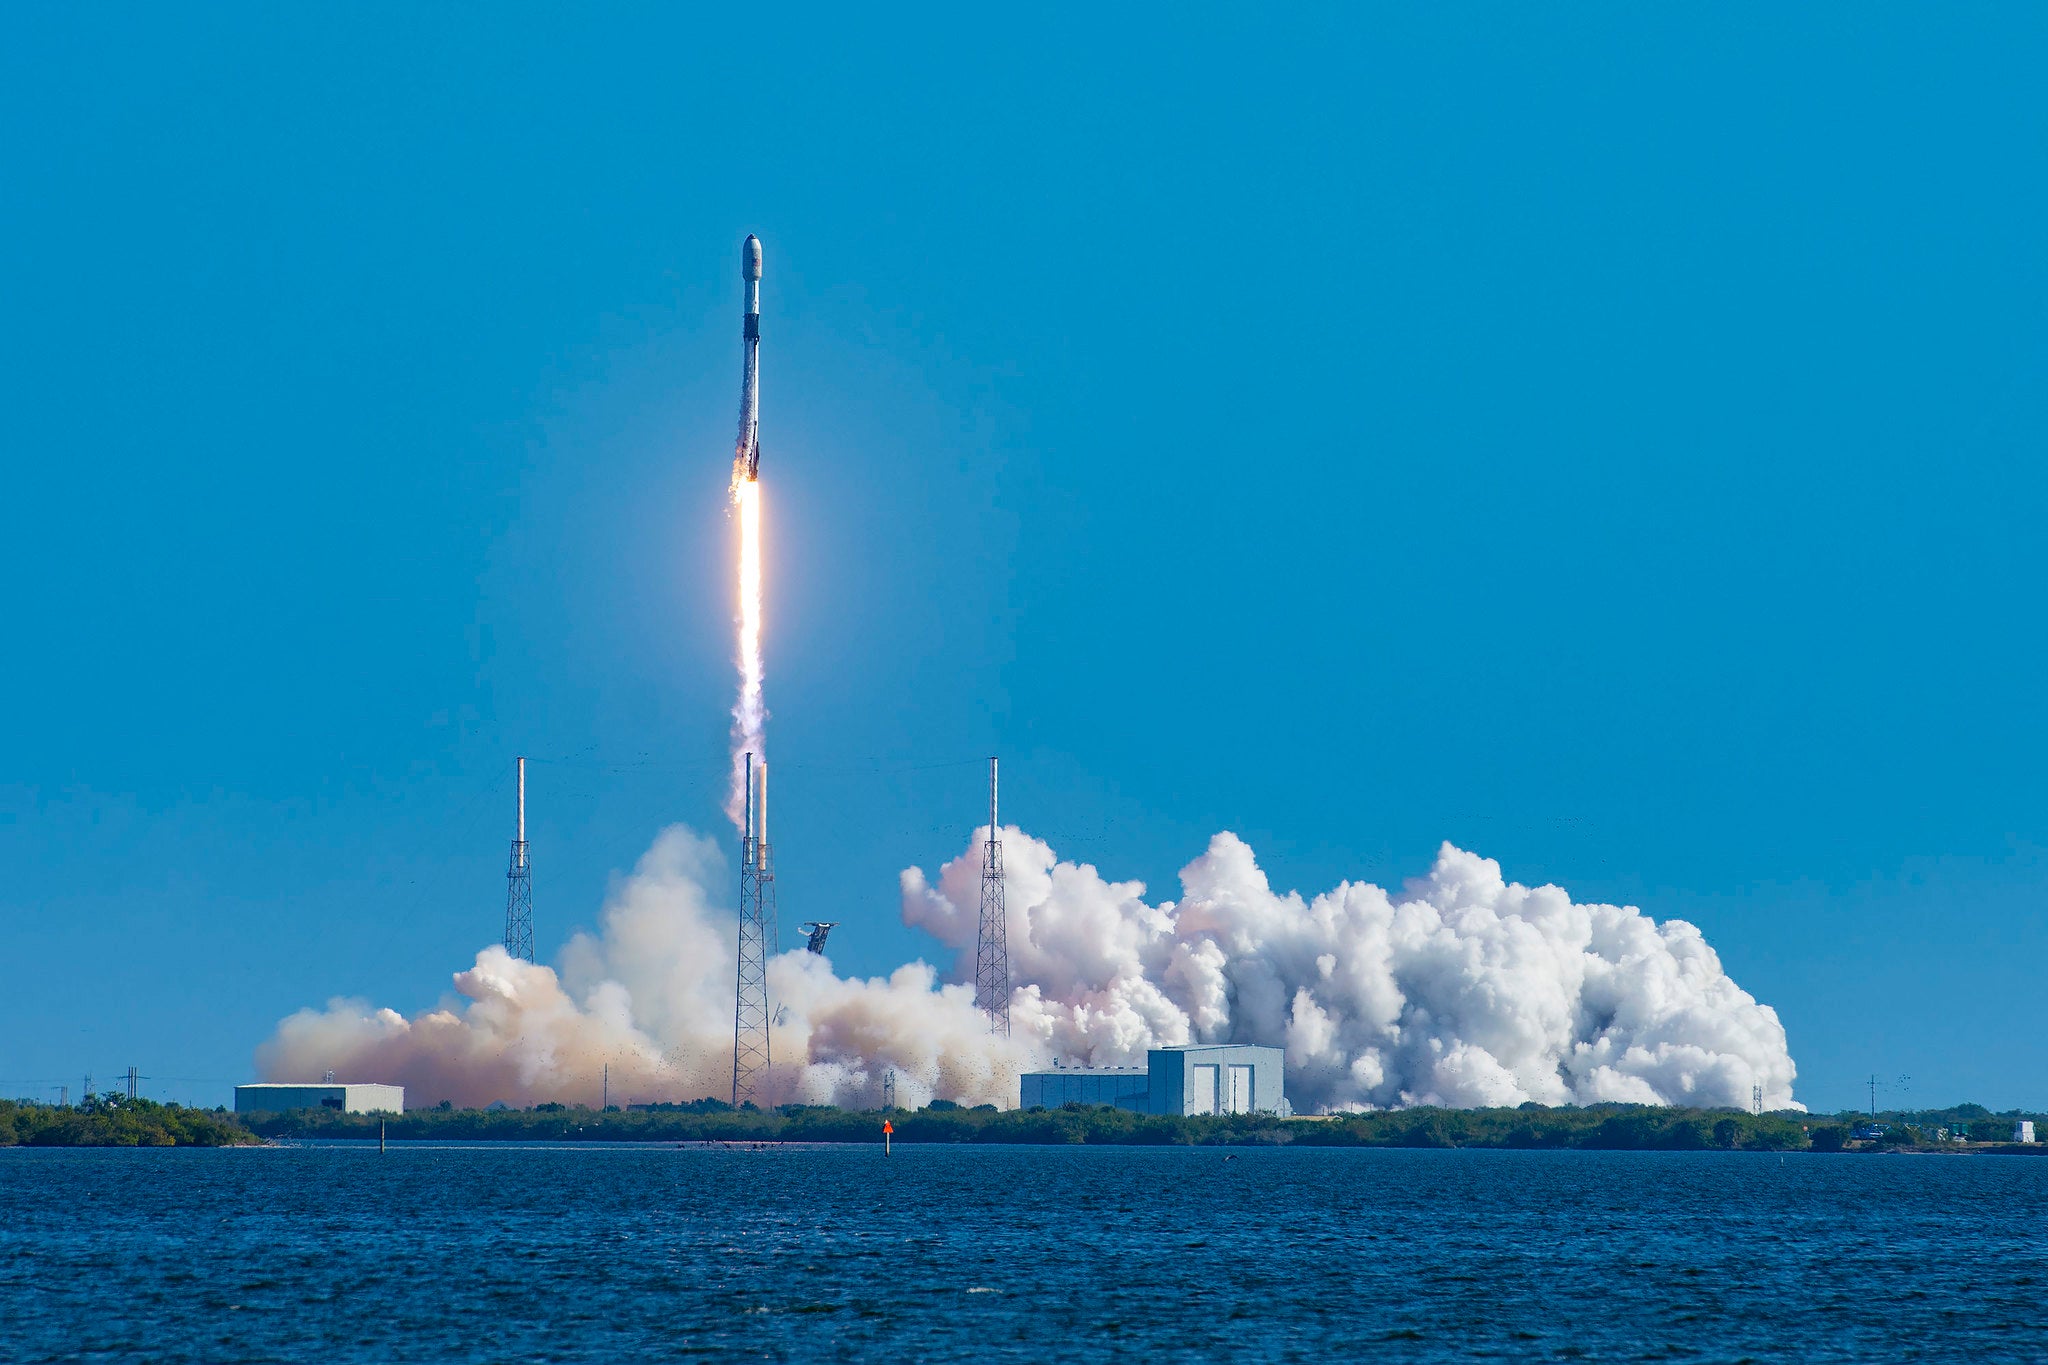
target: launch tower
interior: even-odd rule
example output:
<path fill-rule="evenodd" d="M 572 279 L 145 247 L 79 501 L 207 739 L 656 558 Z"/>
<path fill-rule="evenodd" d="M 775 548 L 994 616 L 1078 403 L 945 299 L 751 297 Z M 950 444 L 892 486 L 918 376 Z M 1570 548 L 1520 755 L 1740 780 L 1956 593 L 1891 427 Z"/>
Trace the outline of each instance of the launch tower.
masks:
<path fill-rule="evenodd" d="M 534 958 L 530 868 L 525 827 L 525 757 L 517 757 L 517 820 L 515 837 L 511 845 L 508 873 L 508 887 L 504 939 L 505 949 L 511 957 L 532 962 Z"/>
<path fill-rule="evenodd" d="M 1010 996 L 1007 951 L 1007 924 L 1004 871 L 997 800 L 997 758 L 989 758 L 989 815 L 988 836 L 984 850 L 976 965 L 976 1006 L 988 1015 L 990 1034 L 1007 1037 L 1010 1031 Z"/>
<path fill-rule="evenodd" d="M 764 1081 L 771 1063 L 769 1028 L 771 1020 L 766 977 L 767 960 L 777 952 L 776 902 L 770 850 L 765 833 L 765 763 L 756 765 L 751 751 L 745 757 L 746 791 L 741 871 L 732 1104 L 736 1107 L 756 1097 L 756 1087 Z"/>

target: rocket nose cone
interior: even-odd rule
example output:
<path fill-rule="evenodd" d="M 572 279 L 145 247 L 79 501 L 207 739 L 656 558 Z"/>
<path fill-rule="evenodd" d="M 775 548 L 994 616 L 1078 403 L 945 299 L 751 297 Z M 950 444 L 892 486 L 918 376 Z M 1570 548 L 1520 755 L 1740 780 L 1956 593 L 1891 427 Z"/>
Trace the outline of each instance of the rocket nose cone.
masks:
<path fill-rule="evenodd" d="M 743 279 L 756 280 L 762 278 L 762 250 L 760 242 L 756 236 L 749 234 L 743 246 Z"/>

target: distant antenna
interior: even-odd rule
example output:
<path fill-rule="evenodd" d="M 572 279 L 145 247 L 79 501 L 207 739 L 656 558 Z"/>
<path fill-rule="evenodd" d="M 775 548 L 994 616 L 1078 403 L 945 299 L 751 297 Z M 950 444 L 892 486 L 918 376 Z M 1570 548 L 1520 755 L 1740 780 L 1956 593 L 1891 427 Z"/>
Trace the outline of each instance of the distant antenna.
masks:
<path fill-rule="evenodd" d="M 504 945 L 509 956 L 531 962 L 534 958 L 530 865 L 525 825 L 525 757 L 516 758 L 517 770 L 517 816 L 516 831 L 510 853 Z"/>
<path fill-rule="evenodd" d="M 609 1112 L 609 1067 L 608 1062 L 604 1065 L 601 1098 L 601 1112 Z"/>
<path fill-rule="evenodd" d="M 137 1068 L 131 1065 L 127 1068 L 126 1077 L 128 1099 L 132 1101 L 137 1098 L 137 1087 L 138 1075 Z"/>
<path fill-rule="evenodd" d="M 893 1110 L 896 1106 L 896 1075 L 892 1067 L 884 1070 L 882 1089 L 882 1105 L 885 1110 Z"/>
<path fill-rule="evenodd" d="M 93 1077 L 89 1072 L 83 1077 L 82 1096 L 82 1106 L 89 1106 L 94 1098 Z"/>
<path fill-rule="evenodd" d="M 989 812 L 988 835 L 984 850 L 976 965 L 976 1007 L 987 1014 L 990 1034 L 1007 1037 L 1010 1031 L 1010 994 L 1008 977 L 1005 879 L 998 812 L 998 760 L 992 755 L 989 760 Z"/>
<path fill-rule="evenodd" d="M 745 755 L 745 817 L 743 827 L 735 1016 L 735 1034 L 732 1102 L 735 1108 L 756 1098 L 757 1087 L 764 1081 L 771 1064 L 769 1006 L 766 975 L 766 960 L 776 952 L 776 904 L 770 847 L 765 832 L 765 763 L 757 764 L 751 751 Z"/>
<path fill-rule="evenodd" d="M 1760 1117 L 1763 1112 L 1763 1087 L 1759 1084 L 1753 1084 L 1752 1091 L 1752 1113 Z"/>

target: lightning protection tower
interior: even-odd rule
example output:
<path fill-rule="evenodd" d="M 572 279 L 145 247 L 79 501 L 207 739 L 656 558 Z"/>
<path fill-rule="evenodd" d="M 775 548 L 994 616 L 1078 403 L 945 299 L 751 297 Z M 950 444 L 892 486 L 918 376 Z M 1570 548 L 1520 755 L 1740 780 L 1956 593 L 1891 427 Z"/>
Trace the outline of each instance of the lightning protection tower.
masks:
<path fill-rule="evenodd" d="M 988 835 L 984 848 L 976 964 L 976 1006 L 988 1015 L 990 1034 L 1007 1037 L 1010 1031 L 1010 996 L 1007 953 L 1007 920 L 1005 896 L 1005 880 L 997 800 L 997 757 L 989 758 L 989 812 Z"/>
<path fill-rule="evenodd" d="M 777 951 L 776 902 L 770 849 L 765 832 L 765 763 L 756 764 L 751 751 L 745 758 L 746 785 L 741 872 L 732 1104 L 736 1107 L 756 1098 L 757 1087 L 764 1082 L 771 1063 L 769 1030 L 771 1019 L 766 978 L 766 961 Z"/>
<path fill-rule="evenodd" d="M 504 939 L 504 946 L 510 956 L 532 962 L 534 958 L 530 870 L 525 825 L 525 757 L 517 757 L 517 820 L 515 837 L 511 845 L 508 873 L 508 887 Z"/>

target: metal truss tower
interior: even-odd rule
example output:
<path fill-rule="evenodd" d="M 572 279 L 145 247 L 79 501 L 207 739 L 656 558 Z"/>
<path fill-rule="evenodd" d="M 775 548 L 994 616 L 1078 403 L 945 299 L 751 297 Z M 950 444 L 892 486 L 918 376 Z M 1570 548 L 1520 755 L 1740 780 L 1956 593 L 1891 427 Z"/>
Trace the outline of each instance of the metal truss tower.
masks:
<path fill-rule="evenodd" d="M 742 848 L 732 1104 L 737 1107 L 757 1097 L 757 1088 L 765 1082 L 771 1063 L 770 1036 L 771 1015 L 766 978 L 766 962 L 777 952 L 777 918 L 774 880 L 765 820 L 766 767 L 746 754 L 745 822 Z"/>
<path fill-rule="evenodd" d="M 530 868 L 525 826 L 525 757 L 517 757 L 517 817 L 516 834 L 511 846 L 508 873 L 508 887 L 504 939 L 504 947 L 510 956 L 532 962 L 534 958 Z"/>
<path fill-rule="evenodd" d="M 1007 952 L 1007 920 L 1004 870 L 997 802 L 997 758 L 989 758 L 989 822 L 983 862 L 976 964 L 976 1007 L 988 1014 L 990 1034 L 1007 1037 L 1010 1031 L 1010 995 Z"/>

